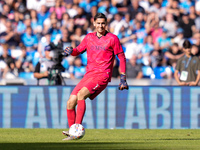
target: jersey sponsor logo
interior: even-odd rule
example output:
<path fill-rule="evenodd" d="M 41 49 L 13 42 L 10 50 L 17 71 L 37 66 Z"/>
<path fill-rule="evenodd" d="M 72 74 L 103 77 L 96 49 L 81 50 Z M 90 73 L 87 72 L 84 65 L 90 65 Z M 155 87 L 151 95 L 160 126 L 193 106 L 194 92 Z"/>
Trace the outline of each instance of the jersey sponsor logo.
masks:
<path fill-rule="evenodd" d="M 105 50 L 106 48 L 106 46 L 102 46 L 101 45 L 97 46 L 91 46 L 90 49 L 93 50 Z"/>

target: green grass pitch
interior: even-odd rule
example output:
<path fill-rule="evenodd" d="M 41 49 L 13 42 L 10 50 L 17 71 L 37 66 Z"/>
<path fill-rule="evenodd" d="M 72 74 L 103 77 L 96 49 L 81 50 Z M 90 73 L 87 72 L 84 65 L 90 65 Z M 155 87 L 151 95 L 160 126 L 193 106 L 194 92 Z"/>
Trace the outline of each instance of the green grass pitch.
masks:
<path fill-rule="evenodd" d="M 167 130 L 161 130 L 139 129 L 132 129 L 128 130 L 124 129 L 86 129 L 86 133 L 84 137 L 80 140 L 66 141 L 61 141 L 65 137 L 62 133 L 62 129 L 0 129 L 0 150 L 77 150 L 75 149 L 84 150 L 133 150 L 138 149 L 143 150 L 147 149 L 168 150 L 200 150 L 200 130 L 196 129 L 197 130 L 183 129 L 177 130 L 173 129 Z"/>

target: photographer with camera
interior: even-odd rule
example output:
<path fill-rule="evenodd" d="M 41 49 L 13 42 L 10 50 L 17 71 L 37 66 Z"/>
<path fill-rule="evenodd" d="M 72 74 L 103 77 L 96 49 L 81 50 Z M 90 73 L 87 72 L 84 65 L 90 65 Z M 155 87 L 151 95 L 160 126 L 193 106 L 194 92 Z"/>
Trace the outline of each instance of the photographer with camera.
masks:
<path fill-rule="evenodd" d="M 49 45 L 45 47 L 45 58 L 40 59 L 35 68 L 34 75 L 35 79 L 36 77 L 38 81 L 37 84 L 38 85 L 48 85 L 50 84 L 49 71 L 55 63 L 52 59 L 52 56 L 51 58 L 50 53 L 52 49 L 50 45 Z"/>

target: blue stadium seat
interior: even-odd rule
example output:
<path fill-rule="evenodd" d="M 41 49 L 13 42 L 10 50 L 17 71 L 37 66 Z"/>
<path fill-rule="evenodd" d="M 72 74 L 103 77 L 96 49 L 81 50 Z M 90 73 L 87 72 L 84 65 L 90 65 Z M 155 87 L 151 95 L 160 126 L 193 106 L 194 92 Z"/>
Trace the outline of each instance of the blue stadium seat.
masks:
<path fill-rule="evenodd" d="M 166 67 L 164 66 L 159 66 L 158 68 L 158 66 L 154 68 L 155 79 L 163 79 L 163 76 L 162 78 L 161 73 L 164 73 L 166 69 Z"/>
<path fill-rule="evenodd" d="M 27 79 L 34 79 L 34 77 L 33 72 L 28 72 L 30 73 L 24 72 L 20 72 L 19 75 L 20 78 Z"/>
<path fill-rule="evenodd" d="M 153 71 L 151 67 L 149 66 L 142 66 L 143 78 L 150 78 L 153 73 Z"/>

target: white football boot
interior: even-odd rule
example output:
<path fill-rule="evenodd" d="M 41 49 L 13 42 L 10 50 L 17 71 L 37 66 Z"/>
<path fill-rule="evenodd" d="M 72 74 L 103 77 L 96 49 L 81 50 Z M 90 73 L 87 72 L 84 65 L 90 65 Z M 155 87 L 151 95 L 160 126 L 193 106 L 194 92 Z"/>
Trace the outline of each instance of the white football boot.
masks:
<path fill-rule="evenodd" d="M 63 135 L 67 136 L 71 136 L 69 134 L 69 131 L 62 131 Z"/>

